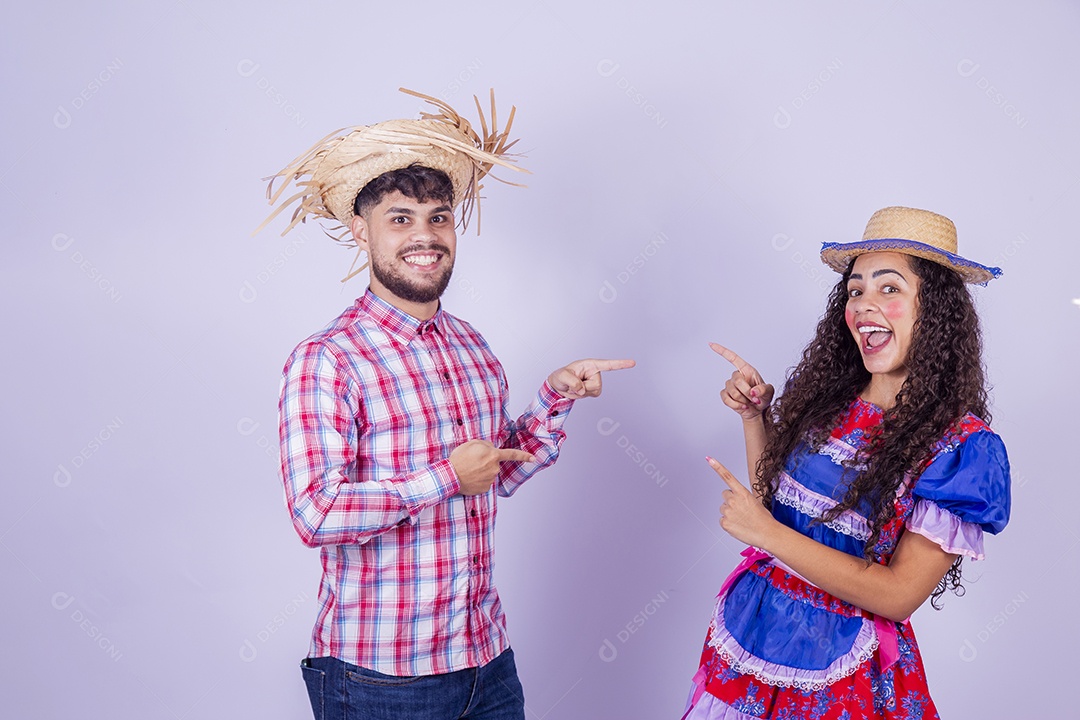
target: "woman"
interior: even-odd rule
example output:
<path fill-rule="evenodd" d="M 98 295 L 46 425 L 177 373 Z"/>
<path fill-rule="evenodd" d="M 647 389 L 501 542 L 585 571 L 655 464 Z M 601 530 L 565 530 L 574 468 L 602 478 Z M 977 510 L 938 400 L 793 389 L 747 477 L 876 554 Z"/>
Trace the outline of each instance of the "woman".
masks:
<path fill-rule="evenodd" d="M 957 256 L 955 226 L 941 215 L 908 208 L 886 208 L 873 215 L 861 242 L 823 245 L 822 260 L 842 274 L 812 340 L 773 406 L 773 390 L 751 366 L 725 347 L 712 346 L 737 367 L 721 394 L 725 404 L 742 416 L 748 463 L 756 479 L 751 493 L 718 461 L 707 459 L 726 484 L 720 524 L 727 533 L 751 546 L 721 590 L 685 718 L 903 718 L 907 720 L 939 717 L 929 694 L 919 649 L 907 618 L 932 594 L 934 604 L 948 588 L 960 592 L 962 558 L 983 558 L 982 532 L 998 533 L 1009 520 L 1009 462 L 1001 439 L 990 430 L 978 321 L 965 281 L 984 284 L 1001 272 Z"/>

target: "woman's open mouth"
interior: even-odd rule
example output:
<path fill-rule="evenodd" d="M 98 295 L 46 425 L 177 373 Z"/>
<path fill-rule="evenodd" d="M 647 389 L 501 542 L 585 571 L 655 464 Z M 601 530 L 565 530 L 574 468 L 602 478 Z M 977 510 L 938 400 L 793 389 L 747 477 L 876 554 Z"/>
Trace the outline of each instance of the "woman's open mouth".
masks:
<path fill-rule="evenodd" d="M 861 348 L 864 354 L 873 354 L 879 351 L 892 340 L 893 332 L 884 327 L 870 323 L 861 323 L 856 327 L 861 336 Z"/>

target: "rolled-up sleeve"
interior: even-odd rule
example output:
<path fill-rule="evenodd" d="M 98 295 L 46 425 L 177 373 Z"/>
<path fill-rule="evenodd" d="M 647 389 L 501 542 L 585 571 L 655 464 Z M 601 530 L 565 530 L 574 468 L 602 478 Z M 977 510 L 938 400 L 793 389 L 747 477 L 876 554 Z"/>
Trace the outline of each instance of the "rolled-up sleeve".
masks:
<path fill-rule="evenodd" d="M 546 380 L 524 413 L 514 421 L 507 421 L 502 435 L 507 438 L 501 447 L 521 449 L 537 457 L 538 463 L 503 463 L 498 480 L 497 492 L 504 497 L 512 495 L 524 482 L 541 469 L 551 466 L 557 459 L 565 433 L 562 429 L 574 402 L 556 392 Z M 509 393 L 503 390 L 503 418 L 510 418 L 506 406 Z"/>

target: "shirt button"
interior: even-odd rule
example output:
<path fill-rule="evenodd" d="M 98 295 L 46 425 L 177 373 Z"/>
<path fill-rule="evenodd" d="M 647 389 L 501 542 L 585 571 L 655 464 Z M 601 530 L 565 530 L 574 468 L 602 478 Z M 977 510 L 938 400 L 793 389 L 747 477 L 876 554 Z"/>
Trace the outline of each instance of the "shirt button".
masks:
<path fill-rule="evenodd" d="M 450 379 L 450 375 L 449 372 L 444 372 L 443 375 L 446 380 Z"/>
<path fill-rule="evenodd" d="M 472 509 L 470 514 L 471 514 L 472 517 L 476 517 L 477 515 L 477 511 L 474 509 Z"/>
<path fill-rule="evenodd" d="M 474 564 L 478 564 L 479 560 L 479 556 L 478 555 L 474 555 L 472 559 L 472 560 Z"/>
<path fill-rule="evenodd" d="M 463 425 L 463 419 L 461 418 L 457 418 L 456 421 L 459 426 Z"/>
<path fill-rule="evenodd" d="M 554 411 L 554 410 L 549 412 L 549 417 L 555 417 L 559 414 L 558 411 Z"/>

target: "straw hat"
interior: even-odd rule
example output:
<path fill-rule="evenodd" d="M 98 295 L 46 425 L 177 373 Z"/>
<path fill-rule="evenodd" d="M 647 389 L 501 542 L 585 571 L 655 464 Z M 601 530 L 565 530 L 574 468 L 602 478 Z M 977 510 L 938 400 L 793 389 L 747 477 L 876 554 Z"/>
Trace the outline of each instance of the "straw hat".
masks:
<path fill-rule="evenodd" d="M 319 141 L 276 174 L 268 178 L 267 197 L 271 205 L 276 205 L 291 181 L 299 191 L 282 202 L 258 228 L 256 234 L 286 208 L 296 204 L 290 224 L 281 232 L 283 236 L 310 216 L 332 221 L 327 233 L 336 240 L 349 245 L 354 244 L 349 228 L 353 217 L 353 203 L 358 192 L 370 181 L 387 172 L 417 164 L 443 171 L 449 176 L 454 189 L 453 206 L 462 205 L 461 224 L 465 229 L 474 207 L 479 211 L 481 181 L 496 164 L 518 172 L 528 172 L 514 165 L 508 151 L 517 141 L 508 141 L 516 108 L 512 107 L 505 128 L 498 131 L 494 95 L 491 91 L 490 128 L 478 101 L 475 97 L 482 133 L 477 133 L 472 126 L 447 104 L 437 99 L 400 87 L 402 92 L 421 98 L 438 108 L 439 113 L 421 113 L 420 120 L 392 120 L 368 126 L 357 126 L 336 131 Z M 283 182 L 275 192 L 272 185 L 279 177 Z"/>
<path fill-rule="evenodd" d="M 957 235 L 955 225 L 948 218 L 928 211 L 903 207 L 887 207 L 874 213 L 867 225 L 861 241 L 845 243 L 822 243 L 821 260 L 835 271 L 843 273 L 852 259 L 864 253 L 878 251 L 893 251 L 923 258 L 949 267 L 957 272 L 966 282 L 984 285 L 1002 274 L 1001 268 L 985 266 L 957 255 Z"/>

